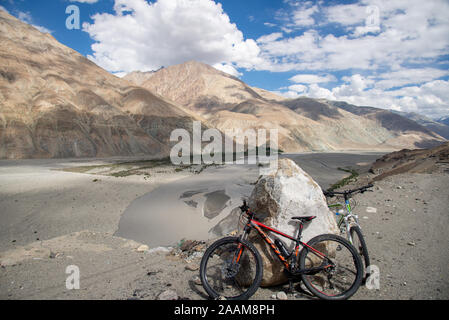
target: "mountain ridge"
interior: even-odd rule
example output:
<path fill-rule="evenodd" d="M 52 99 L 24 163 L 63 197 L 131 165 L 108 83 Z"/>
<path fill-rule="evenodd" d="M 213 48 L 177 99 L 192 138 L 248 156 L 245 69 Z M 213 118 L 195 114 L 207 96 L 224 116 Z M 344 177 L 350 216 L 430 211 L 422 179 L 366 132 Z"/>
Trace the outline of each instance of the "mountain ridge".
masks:
<path fill-rule="evenodd" d="M 295 99 L 286 99 L 268 91 L 251 87 L 239 79 L 197 61 L 190 61 L 183 64 L 167 67 L 153 74 L 141 85 L 200 115 L 206 120 L 209 126 L 222 130 L 244 128 L 279 128 L 281 149 L 292 152 L 358 149 L 389 149 L 393 150 L 404 147 L 411 147 L 415 144 L 424 147 L 433 146 L 445 140 L 427 129 L 408 119 L 385 110 L 371 107 L 367 108 L 353 106 L 350 110 L 327 100 L 302 97 Z M 398 129 L 397 123 L 404 126 L 403 130 Z"/>
<path fill-rule="evenodd" d="M 216 128 L 223 132 L 228 129 L 277 129 L 279 133 L 279 147 L 286 152 L 347 150 L 396 150 L 402 148 L 441 143 L 443 139 L 427 130 L 394 131 L 391 127 L 382 124 L 381 117 L 353 113 L 324 100 L 305 98 L 289 100 L 263 89 L 251 87 L 239 79 L 203 63 L 192 61 L 151 72 L 138 73 L 120 78 L 114 76 L 74 50 L 66 47 L 49 34 L 45 34 L 0 10 L 0 134 L 0 158 L 12 158 L 100 157 L 148 155 L 160 157 L 167 156 L 170 151 L 170 133 L 175 129 L 185 129 L 191 133 L 193 121 L 201 121 L 204 128 Z"/>
<path fill-rule="evenodd" d="M 168 141 L 170 129 L 181 128 L 191 129 L 191 123 L 195 118 L 161 96 L 119 78 L 102 69 L 80 54 L 60 43 L 50 35 L 43 33 L 3 11 L 0 10 L 0 110 L 0 158 L 52 158 L 75 157 L 95 157 L 149 155 L 159 156 L 168 155 L 170 149 Z"/>

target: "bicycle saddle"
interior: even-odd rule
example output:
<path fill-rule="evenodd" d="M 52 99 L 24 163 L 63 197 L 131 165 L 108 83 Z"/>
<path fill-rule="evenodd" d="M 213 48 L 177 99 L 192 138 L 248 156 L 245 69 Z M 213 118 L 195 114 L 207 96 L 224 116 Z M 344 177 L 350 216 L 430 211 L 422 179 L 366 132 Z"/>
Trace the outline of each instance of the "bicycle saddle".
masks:
<path fill-rule="evenodd" d="M 310 221 L 316 218 L 316 216 L 296 216 L 298 217 L 293 217 L 290 219 L 299 220 L 302 222 L 305 222 Z"/>

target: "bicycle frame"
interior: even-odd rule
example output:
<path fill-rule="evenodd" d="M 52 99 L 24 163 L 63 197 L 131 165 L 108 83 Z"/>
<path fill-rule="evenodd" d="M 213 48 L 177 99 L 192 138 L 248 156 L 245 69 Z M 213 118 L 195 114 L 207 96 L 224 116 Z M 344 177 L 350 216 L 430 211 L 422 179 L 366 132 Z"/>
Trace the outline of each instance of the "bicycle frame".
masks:
<path fill-rule="evenodd" d="M 253 219 L 253 214 L 248 214 L 249 220 L 246 225 L 243 233 L 240 237 L 244 239 L 249 233 L 253 227 L 260 234 L 262 238 L 271 248 L 279 259 L 284 265 L 287 270 L 291 272 L 296 272 L 296 263 L 298 255 L 300 251 L 299 249 L 300 245 L 304 248 L 305 247 L 311 249 L 313 253 L 323 258 L 328 259 L 326 255 L 317 250 L 303 242 L 301 240 L 303 225 L 302 221 L 298 223 L 300 223 L 297 237 L 295 238 L 271 227 L 267 226 L 262 223 L 258 221 Z M 295 242 L 295 246 L 294 250 L 290 253 L 289 257 L 285 258 L 273 242 L 268 236 L 262 229 L 265 229 L 275 233 L 283 237 Z M 322 267 L 309 269 L 305 270 L 299 270 L 299 272 L 304 273 L 308 271 L 315 271 L 318 269 L 324 269 L 330 265 Z M 243 248 L 238 248 L 239 253 L 236 262 L 238 262 L 240 258 Z M 290 262 L 286 259 L 290 258 Z"/>
<path fill-rule="evenodd" d="M 348 212 L 341 214 L 337 213 L 335 214 L 340 215 L 340 219 L 337 221 L 337 225 L 340 230 L 342 229 L 343 222 L 346 231 L 347 237 L 351 244 L 353 244 L 353 241 L 351 236 L 350 231 L 351 224 L 358 226 L 361 230 L 361 227 L 358 220 L 358 215 L 352 213 L 352 210 L 349 199 L 345 197 L 345 203 L 346 211 Z M 340 204 L 332 206 L 328 206 L 330 207 L 343 206 Z"/>

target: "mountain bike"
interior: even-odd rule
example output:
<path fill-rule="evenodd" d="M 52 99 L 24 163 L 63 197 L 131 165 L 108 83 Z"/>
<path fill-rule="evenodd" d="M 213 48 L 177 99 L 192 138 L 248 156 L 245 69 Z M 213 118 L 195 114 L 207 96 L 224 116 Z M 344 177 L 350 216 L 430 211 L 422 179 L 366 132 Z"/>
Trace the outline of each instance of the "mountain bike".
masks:
<path fill-rule="evenodd" d="M 260 285 L 263 275 L 263 265 L 262 258 L 257 248 L 248 240 L 250 232 L 255 229 L 282 264 L 287 275 L 291 291 L 293 281 L 302 280 L 307 289 L 314 295 L 322 299 L 335 300 L 347 299 L 353 295 L 361 285 L 363 276 L 363 263 L 355 248 L 347 240 L 340 236 L 332 234 L 324 234 L 316 236 L 306 243 L 301 241 L 304 224 L 311 222 L 316 216 L 309 216 L 291 217 L 299 224 L 296 237 L 284 233 L 261 223 L 247 205 L 246 200 L 240 208 L 243 218 L 243 232 L 237 237 L 227 237 L 217 240 L 205 251 L 200 266 L 200 276 L 204 289 L 212 299 L 227 299 L 231 300 L 248 299 L 256 292 Z M 274 242 L 268 236 L 263 229 L 293 241 L 295 244 L 292 250 L 287 249 L 282 240 L 276 238 Z"/>
<path fill-rule="evenodd" d="M 337 195 L 343 195 L 345 202 L 346 212 L 341 212 L 337 211 L 336 214 L 339 218 L 337 222 L 337 225 L 341 232 L 341 234 L 345 234 L 350 243 L 355 247 L 360 255 L 363 259 L 367 273 L 365 279 L 369 276 L 369 272 L 370 260 L 366 243 L 358 218 L 358 215 L 353 213 L 349 199 L 356 193 L 363 193 L 374 186 L 371 184 L 360 188 L 341 192 L 331 191 L 323 191 L 324 195 L 331 198 Z M 329 208 L 333 208 L 342 207 L 342 204 L 329 205 Z"/>

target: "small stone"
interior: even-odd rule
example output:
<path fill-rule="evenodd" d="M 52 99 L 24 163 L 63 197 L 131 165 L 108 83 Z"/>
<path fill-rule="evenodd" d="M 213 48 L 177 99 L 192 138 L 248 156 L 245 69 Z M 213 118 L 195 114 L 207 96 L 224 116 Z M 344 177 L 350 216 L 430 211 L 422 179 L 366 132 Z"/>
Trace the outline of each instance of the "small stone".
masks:
<path fill-rule="evenodd" d="M 140 246 L 135 250 L 138 252 L 144 252 L 149 250 L 149 247 L 146 245 L 142 245 Z"/>
<path fill-rule="evenodd" d="M 187 270 L 191 271 L 195 271 L 199 269 L 199 265 L 195 263 L 190 263 L 186 265 L 185 268 Z"/>
<path fill-rule="evenodd" d="M 411 246 L 416 246 L 416 243 L 412 241 L 407 243 L 407 244 Z"/>
<path fill-rule="evenodd" d="M 276 295 L 274 293 L 271 297 L 271 299 L 276 299 Z"/>
<path fill-rule="evenodd" d="M 157 298 L 157 300 L 178 300 L 179 297 L 178 297 L 177 293 L 173 290 L 167 290 L 162 292 L 161 292 Z"/>
<path fill-rule="evenodd" d="M 193 249 L 195 247 L 201 243 L 199 241 L 191 240 L 185 240 L 187 241 L 183 241 L 183 242 L 180 246 L 181 251 L 189 251 Z"/>
<path fill-rule="evenodd" d="M 202 283 L 200 277 L 196 276 L 193 278 L 194 283 L 197 285 L 202 285 Z"/>
<path fill-rule="evenodd" d="M 282 291 L 278 292 L 276 296 L 278 300 L 288 300 L 288 297 L 286 293 Z"/>

